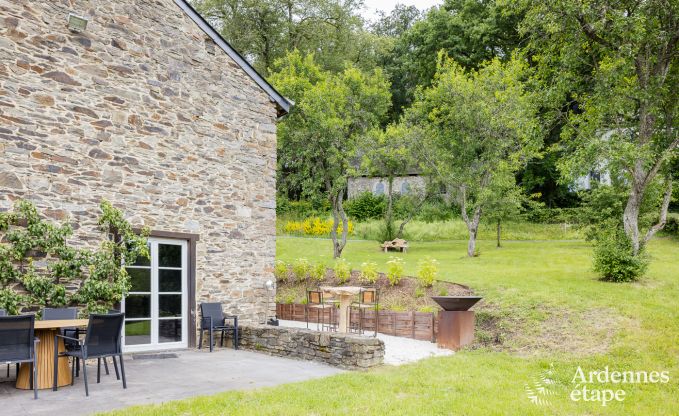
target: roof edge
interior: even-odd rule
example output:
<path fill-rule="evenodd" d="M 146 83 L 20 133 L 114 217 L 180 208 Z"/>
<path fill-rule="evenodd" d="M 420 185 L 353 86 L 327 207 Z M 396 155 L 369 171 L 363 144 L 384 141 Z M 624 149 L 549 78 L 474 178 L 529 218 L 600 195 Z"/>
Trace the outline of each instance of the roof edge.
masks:
<path fill-rule="evenodd" d="M 242 57 L 214 28 L 185 0 L 173 0 L 177 5 L 231 58 L 268 94 L 272 101 L 276 103 L 279 117 L 289 113 L 294 103 L 283 96 Z"/>

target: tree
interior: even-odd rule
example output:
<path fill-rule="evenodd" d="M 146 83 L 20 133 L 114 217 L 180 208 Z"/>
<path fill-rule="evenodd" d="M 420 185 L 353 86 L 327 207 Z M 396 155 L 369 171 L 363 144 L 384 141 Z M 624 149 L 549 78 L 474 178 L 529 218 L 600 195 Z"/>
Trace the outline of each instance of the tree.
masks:
<path fill-rule="evenodd" d="M 383 129 L 374 129 L 367 135 L 362 147 L 367 150 L 363 157 L 362 165 L 370 175 L 383 177 L 387 179 L 386 206 L 384 216 L 385 226 L 383 240 L 391 240 L 395 239 L 394 218 L 394 208 L 393 185 L 395 177 L 407 175 L 416 165 L 408 139 L 409 133 L 403 124 L 392 124 Z"/>
<path fill-rule="evenodd" d="M 361 4 L 358 0 L 195 0 L 195 5 L 201 14 L 216 27 L 228 42 L 248 59 L 259 72 L 266 75 L 276 60 L 285 56 L 287 52 L 297 49 L 305 53 L 314 53 L 321 67 L 335 71 L 342 71 L 345 61 L 353 62 L 358 65 L 362 60 L 370 58 L 370 40 L 362 29 L 363 23 L 358 14 Z"/>
<path fill-rule="evenodd" d="M 393 116 L 394 120 L 412 103 L 417 86 L 429 86 L 434 78 L 437 66 L 437 53 L 442 50 L 464 68 L 477 69 L 483 62 L 496 58 L 504 60 L 509 59 L 512 52 L 521 43 L 517 27 L 523 16 L 522 10 L 517 7 L 509 7 L 506 2 L 494 0 L 445 0 L 441 6 L 430 9 L 423 18 L 404 6 L 395 8 L 386 21 L 384 16 L 372 30 L 394 36 L 394 45 L 390 53 L 383 58 L 382 64 L 392 83 L 393 107 Z"/>
<path fill-rule="evenodd" d="M 407 120 L 419 129 L 420 146 L 425 168 L 439 179 L 454 195 L 469 233 L 468 256 L 474 256 L 479 223 L 483 212 L 488 208 L 495 189 L 515 186 L 514 177 L 516 172 L 529 158 L 537 155 L 542 141 L 536 133 L 537 125 L 532 97 L 526 91 L 521 79 L 527 76 L 526 65 L 519 60 L 512 60 L 505 64 L 496 59 L 479 70 L 466 71 L 453 60 L 440 58 L 437 74 L 432 87 L 419 93 L 418 99 L 406 116 Z"/>
<path fill-rule="evenodd" d="M 679 146 L 679 132 L 677 124 L 679 77 L 678 61 L 679 51 L 679 2 L 662 0 L 613 2 L 602 0 L 583 2 L 579 0 L 527 1 L 529 9 L 522 30 L 531 37 L 530 52 L 540 70 L 539 74 L 555 97 L 567 97 L 570 101 L 566 107 L 557 109 L 567 123 L 562 133 L 562 144 L 566 154 L 560 164 L 560 169 L 566 178 L 573 179 L 594 169 L 607 170 L 627 184 L 627 198 L 622 216 L 624 232 L 631 241 L 633 254 L 637 255 L 654 234 L 664 227 L 672 192 L 669 162 Z M 641 208 L 653 184 L 664 186 L 664 195 L 657 208 L 659 221 L 645 230 L 640 230 L 639 217 Z"/>
<path fill-rule="evenodd" d="M 279 123 L 278 135 L 279 143 L 279 171 L 282 167 L 292 173 L 284 179 L 291 186 L 300 187 L 303 196 L 313 195 L 321 189 L 331 204 L 334 223 L 331 232 L 334 258 L 340 257 L 345 246 L 348 230 L 348 220 L 342 204 L 345 194 L 348 176 L 352 171 L 351 160 L 355 158 L 360 138 L 368 131 L 381 123 L 387 111 L 390 99 L 388 82 L 379 68 L 368 74 L 350 66 L 338 75 L 322 71 L 314 61 L 311 55 L 304 57 L 296 50 L 274 64 L 275 71 L 271 77 L 272 83 L 284 94 L 297 102 L 289 115 Z M 341 222 L 341 238 L 337 235 Z"/>

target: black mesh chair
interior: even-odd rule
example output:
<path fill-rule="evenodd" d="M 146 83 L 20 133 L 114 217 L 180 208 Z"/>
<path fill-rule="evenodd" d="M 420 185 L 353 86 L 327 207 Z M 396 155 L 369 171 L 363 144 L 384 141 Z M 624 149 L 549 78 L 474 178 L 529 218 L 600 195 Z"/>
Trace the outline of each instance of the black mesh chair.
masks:
<path fill-rule="evenodd" d="M 37 343 L 40 341 L 34 337 L 34 329 L 35 315 L 22 315 L 20 316 L 6 316 L 0 317 L 0 362 L 10 363 L 30 363 L 31 367 L 30 379 L 30 383 L 34 391 L 34 398 L 37 399 Z"/>
<path fill-rule="evenodd" d="M 213 332 L 221 332 L 221 342 L 220 344 L 223 348 L 225 333 L 231 332 L 233 336 L 233 341 L 234 349 L 238 350 L 238 342 L 239 338 L 238 329 L 238 317 L 235 315 L 224 315 L 221 303 L 201 303 L 200 307 L 201 311 L 201 324 L 199 340 L 199 349 L 202 348 L 204 330 L 209 332 L 210 352 L 213 352 L 214 342 Z M 226 322 L 231 320 L 232 324 Z"/>
<path fill-rule="evenodd" d="M 2 317 L 7 316 L 6 312 L 4 309 L 0 309 L 0 317 Z M 7 378 L 11 377 L 10 376 L 10 364 L 7 364 Z M 18 375 L 18 370 L 17 373 Z M 17 365 L 18 367 L 18 364 Z"/>
<path fill-rule="evenodd" d="M 57 348 L 57 342 L 59 337 L 64 339 L 70 338 L 62 335 L 55 335 L 53 391 L 57 391 L 58 367 L 58 360 L 59 356 L 69 356 L 74 357 L 83 361 L 83 374 L 86 396 L 89 396 L 86 360 L 93 358 L 98 358 L 97 379 L 97 383 L 100 383 L 100 362 L 102 358 L 118 356 L 120 364 L 120 374 L 122 377 L 123 388 L 126 389 L 126 381 L 121 343 L 121 336 L 124 319 L 124 313 L 118 314 L 91 314 L 84 339 L 71 338 L 78 343 L 78 348 L 74 350 L 64 352 L 60 354 Z M 72 368 L 73 374 L 75 371 L 75 361 Z"/>

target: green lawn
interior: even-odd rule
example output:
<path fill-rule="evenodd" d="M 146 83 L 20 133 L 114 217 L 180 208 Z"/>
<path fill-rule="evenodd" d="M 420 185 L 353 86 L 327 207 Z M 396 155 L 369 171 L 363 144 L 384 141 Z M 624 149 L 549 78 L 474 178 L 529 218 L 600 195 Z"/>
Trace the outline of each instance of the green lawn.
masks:
<path fill-rule="evenodd" d="M 404 256 L 407 273 L 414 273 L 419 258 L 430 256 L 439 260 L 443 278 L 472 287 L 504 315 L 506 322 L 518 328 L 520 345 L 538 345 L 542 347 L 508 353 L 487 350 L 463 351 L 450 357 L 430 359 L 402 367 L 386 367 L 364 373 L 348 373 L 324 379 L 247 392 L 229 393 L 154 406 L 126 409 L 118 415 L 272 415 L 389 414 L 540 415 L 547 414 L 570 415 L 676 415 L 679 403 L 679 242 L 671 239 L 657 239 L 649 247 L 653 262 L 647 276 L 637 284 L 615 284 L 599 282 L 591 271 L 591 248 L 584 242 L 537 241 L 507 242 L 503 249 L 495 249 L 492 241 L 480 241 L 481 257 L 470 259 L 464 257 L 466 241 L 412 243 L 409 252 Z M 598 385 L 598 388 L 624 389 L 626 394 L 624 402 L 612 402 L 604 407 L 599 403 L 570 401 L 571 379 L 579 365 L 585 371 L 609 370 L 632 371 L 669 371 L 671 379 L 667 384 Z M 288 261 L 299 257 L 331 263 L 331 246 L 328 240 L 278 237 L 278 258 Z M 350 241 L 344 255 L 356 269 L 365 260 L 376 261 L 382 269 L 389 256 L 379 251 L 373 241 Z M 550 404 L 536 406 L 527 399 L 526 385 L 535 388 L 535 380 L 551 366 L 555 383 L 549 387 L 554 394 L 546 397 Z"/>

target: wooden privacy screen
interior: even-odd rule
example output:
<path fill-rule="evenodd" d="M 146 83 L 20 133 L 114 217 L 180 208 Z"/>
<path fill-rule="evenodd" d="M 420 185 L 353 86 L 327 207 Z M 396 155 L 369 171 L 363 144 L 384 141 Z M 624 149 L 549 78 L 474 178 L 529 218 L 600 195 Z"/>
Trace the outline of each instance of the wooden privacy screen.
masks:
<path fill-rule="evenodd" d="M 426 312 L 399 312 L 379 310 L 379 325 L 378 332 L 382 334 L 436 342 L 438 319 L 436 313 Z M 306 322 L 305 304 L 276 304 L 276 312 L 278 319 Z M 323 310 L 311 308 L 309 312 L 309 323 L 324 322 L 329 322 L 331 312 L 335 315 L 339 311 L 328 308 Z M 375 311 L 371 310 L 364 311 L 363 330 L 371 332 L 375 327 Z M 358 310 L 352 310 L 351 317 L 352 324 L 358 324 Z"/>

